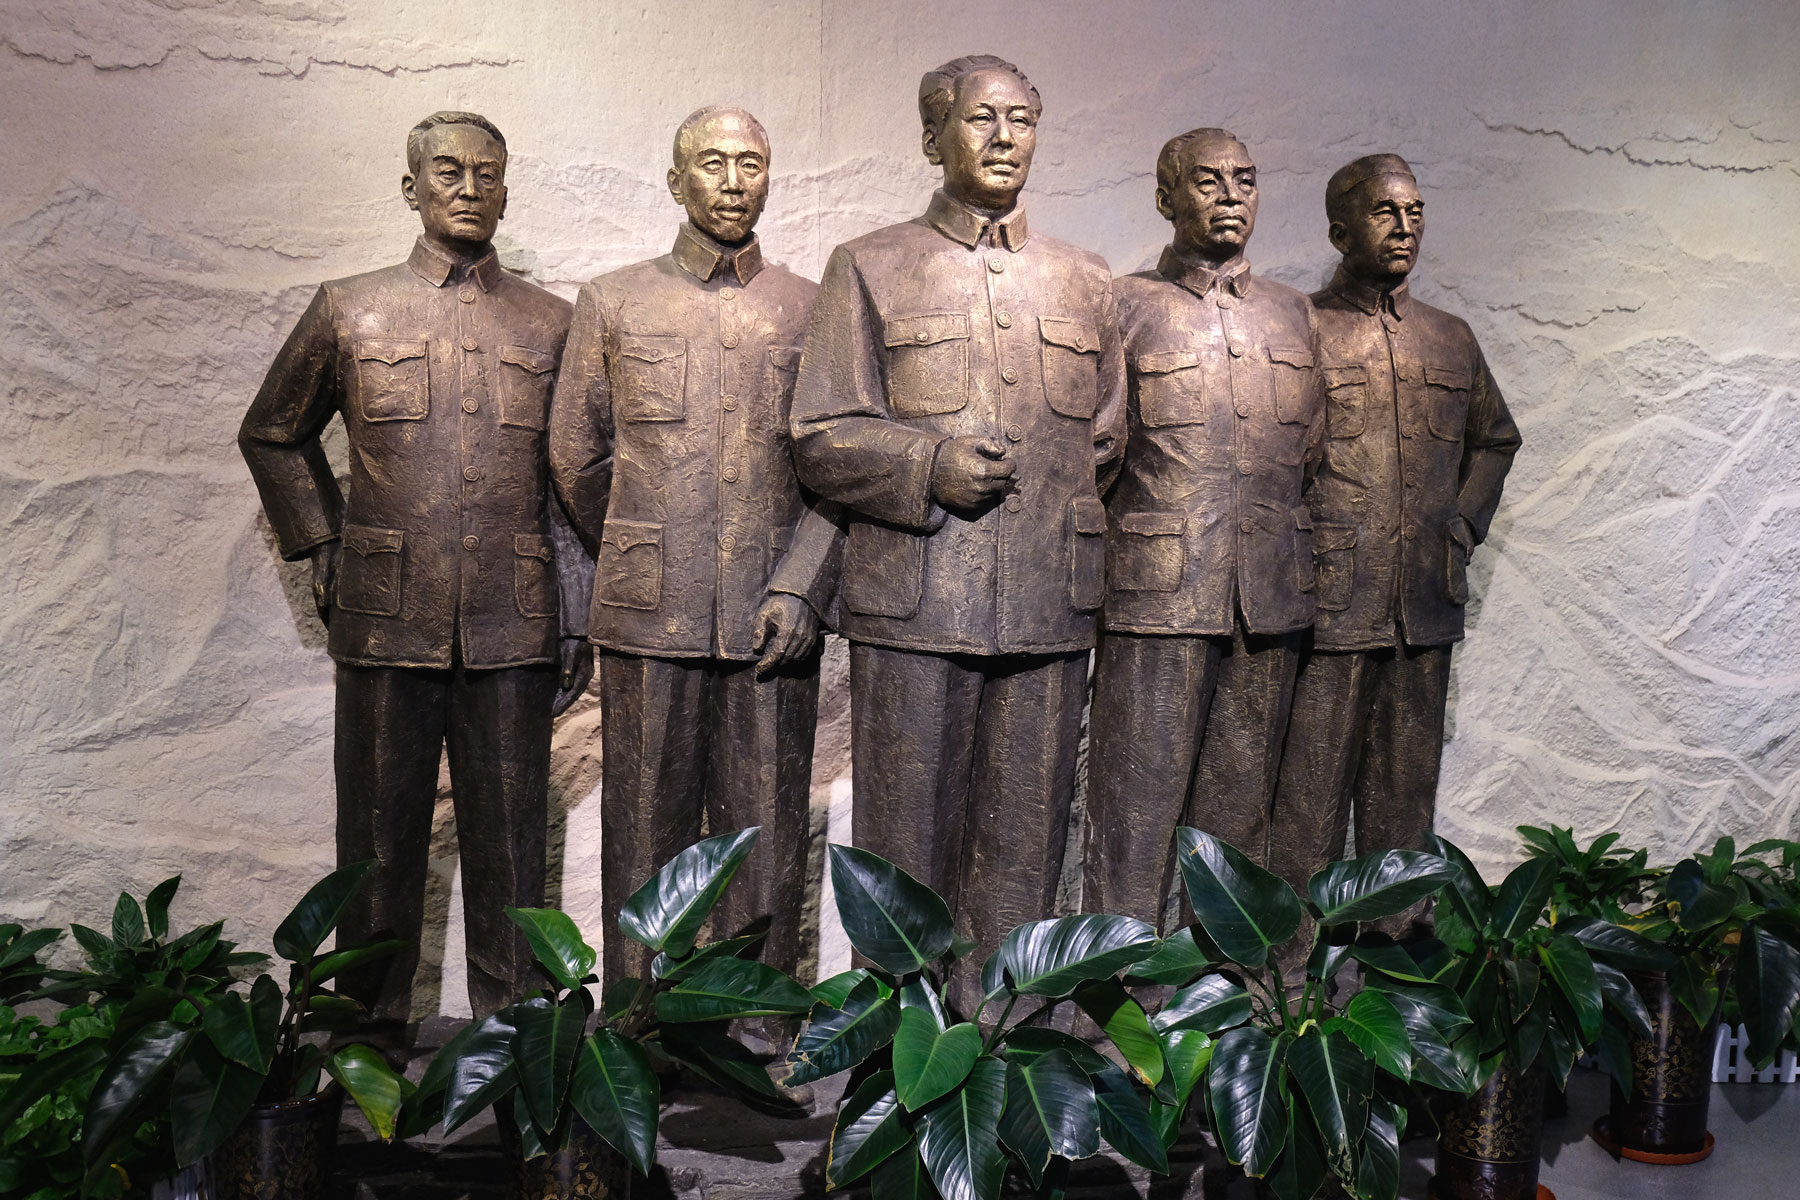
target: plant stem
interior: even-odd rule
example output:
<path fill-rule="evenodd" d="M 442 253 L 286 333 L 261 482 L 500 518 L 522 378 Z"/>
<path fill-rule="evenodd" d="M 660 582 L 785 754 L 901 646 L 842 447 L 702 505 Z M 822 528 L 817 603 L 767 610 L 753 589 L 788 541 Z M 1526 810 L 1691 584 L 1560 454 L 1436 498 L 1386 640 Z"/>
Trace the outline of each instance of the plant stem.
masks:
<path fill-rule="evenodd" d="M 982 1053 L 990 1053 L 1004 1031 L 1005 1023 L 1018 999 L 1017 993 L 1013 993 L 1009 997 L 998 1021 L 990 1034 L 983 1044 Z"/>

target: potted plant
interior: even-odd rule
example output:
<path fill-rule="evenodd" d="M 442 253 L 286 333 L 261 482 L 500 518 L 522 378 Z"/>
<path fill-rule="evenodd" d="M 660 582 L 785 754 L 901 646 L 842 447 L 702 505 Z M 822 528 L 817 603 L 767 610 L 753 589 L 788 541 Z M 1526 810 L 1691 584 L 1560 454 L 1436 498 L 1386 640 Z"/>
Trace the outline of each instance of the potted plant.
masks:
<path fill-rule="evenodd" d="M 375 1050 L 357 1043 L 331 1049 L 307 1035 L 353 1030 L 365 1016 L 362 1005 L 323 986 L 342 971 L 394 952 L 396 942 L 318 951 L 374 863 L 363 862 L 336 870 L 312 887 L 274 932 L 274 947 L 290 964 L 285 987 L 267 973 L 258 974 L 246 992 L 197 990 L 183 971 L 142 985 L 123 1007 L 84 1115 L 83 1156 L 88 1174 L 103 1171 L 146 1119 L 167 1120 L 168 1148 L 179 1168 L 210 1155 L 214 1180 L 222 1197 L 307 1198 L 320 1196 L 343 1093 L 355 1100 L 379 1137 L 392 1137 L 397 1110 L 410 1086 Z M 178 957 L 178 964 L 217 952 L 217 924 Z M 320 1088 L 326 1076 L 338 1086 Z"/>
<path fill-rule="evenodd" d="M 567 915 L 552 909 L 507 909 L 508 915 L 524 930 L 548 987 L 463 1029 L 435 1055 L 402 1117 L 402 1134 L 411 1136 L 441 1121 L 447 1134 L 492 1106 L 505 1138 L 515 1146 L 515 1193 L 521 1197 L 622 1198 L 630 1192 L 631 1171 L 647 1176 L 655 1163 L 661 1092 L 651 1054 L 681 1063 L 736 1093 L 779 1106 L 784 1100 L 757 1059 L 727 1033 L 726 1022 L 744 1018 L 793 1016 L 806 1012 L 813 999 L 800 984 L 773 968 L 745 956 L 758 939 L 744 936 L 698 946 L 700 930 L 757 839 L 755 827 L 702 841 L 678 854 L 630 897 L 617 920 L 621 931 L 654 952 L 646 977 L 613 983 L 598 1006 L 594 996 L 596 954 Z"/>

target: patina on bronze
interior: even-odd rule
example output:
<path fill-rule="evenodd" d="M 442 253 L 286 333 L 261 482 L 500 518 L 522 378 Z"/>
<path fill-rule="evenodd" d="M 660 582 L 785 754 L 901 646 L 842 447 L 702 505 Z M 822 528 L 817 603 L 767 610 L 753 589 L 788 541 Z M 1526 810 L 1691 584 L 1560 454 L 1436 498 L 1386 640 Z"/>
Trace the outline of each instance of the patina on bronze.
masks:
<path fill-rule="evenodd" d="M 1330 236 L 1343 258 L 1329 287 L 1315 294 L 1328 435 L 1323 460 L 1309 494 L 1314 523 L 1317 612 L 1310 651 L 1300 668 L 1277 790 L 1271 856 L 1275 869 L 1300 888 L 1312 872 L 1341 854 L 1353 810 L 1357 854 L 1389 848 L 1420 849 L 1433 824 L 1452 643 L 1463 638 L 1469 556 L 1485 536 L 1521 438 L 1468 324 L 1409 296 L 1406 280 L 1417 259 L 1425 210 L 1411 170 L 1398 155 L 1359 158 L 1332 175 L 1325 194 Z"/>
<path fill-rule="evenodd" d="M 1115 282 L 1129 383 L 1129 435 L 1122 471 L 1107 500 L 1108 589 L 1095 675 L 1083 907 L 1158 923 L 1171 888 L 1173 832 L 1180 823 L 1203 828 L 1261 861 L 1302 631 L 1314 618 L 1312 520 L 1302 494 L 1319 458 L 1323 418 L 1314 315 L 1305 294 L 1252 274 L 1245 253 L 1259 207 L 1255 163 L 1245 146 L 1225 130 L 1202 128 L 1169 140 L 1158 157 L 1156 204 L 1175 231 L 1156 268 Z"/>
<path fill-rule="evenodd" d="M 714 107 L 692 113 L 677 131 L 668 190 L 688 214 L 670 253 L 599 277 L 582 287 L 551 417 L 550 456 L 554 478 L 579 532 L 598 557 L 588 631 L 599 649 L 603 705 L 602 890 L 607 929 L 639 883 L 703 834 L 761 825 L 760 843 L 713 917 L 720 933 L 734 933 L 766 912 L 772 919 L 762 958 L 785 972 L 797 970 L 812 749 L 817 708 L 819 628 L 836 590 L 843 535 L 794 477 L 788 419 L 804 326 L 816 285 L 765 259 L 753 230 L 768 196 L 770 149 L 763 127 L 742 109 Z M 603 945 L 607 981 L 638 975 L 641 947 L 609 934 Z"/>
<path fill-rule="evenodd" d="M 552 717 L 584 690 L 592 671 L 583 603 L 564 603 L 588 588 L 580 549 L 558 556 L 546 451 L 549 398 L 569 320 L 569 303 L 503 270 L 489 241 L 506 207 L 504 138 L 478 114 L 441 111 L 410 131 L 402 193 L 424 227 L 406 263 L 322 285 L 277 357 L 243 422 L 238 440 L 285 558 L 312 557 L 316 601 L 337 666 L 336 765 L 339 863 L 375 858 L 381 865 L 343 916 L 339 934 L 355 944 L 393 935 L 409 946 L 388 965 L 350 974 L 343 987 L 387 1023 L 406 1020 L 422 922 L 428 843 L 441 753 L 448 748 L 463 873 L 470 1000 L 478 1016 L 500 1008 L 530 983 L 531 954 L 503 907 L 543 903 L 548 762 Z M 341 413 L 349 440 L 349 494 L 342 496 L 319 440 L 332 415 Z"/>
<path fill-rule="evenodd" d="M 1110 275 L 1102 259 L 1031 230 L 1019 197 L 1031 165 L 1042 103 L 1019 69 L 993 56 L 970 56 L 925 74 L 919 92 L 924 156 L 943 169 L 943 184 L 921 217 L 849 241 L 831 254 L 809 328 L 792 415 L 800 479 L 848 512 L 841 632 L 851 641 L 854 842 L 898 864 L 947 898 L 964 933 L 989 946 L 1014 925 L 1049 914 L 1067 833 L 1088 657 L 1104 592 L 1104 515 L 1098 488 L 1116 467 L 1124 432 L 1124 373 Z"/>

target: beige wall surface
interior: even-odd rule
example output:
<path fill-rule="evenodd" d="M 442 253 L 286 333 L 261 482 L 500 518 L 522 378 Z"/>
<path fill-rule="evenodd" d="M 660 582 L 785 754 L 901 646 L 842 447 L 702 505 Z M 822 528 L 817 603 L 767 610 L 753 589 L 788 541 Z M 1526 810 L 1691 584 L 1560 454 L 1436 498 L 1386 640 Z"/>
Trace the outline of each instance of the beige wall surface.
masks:
<path fill-rule="evenodd" d="M 1258 156 L 1264 196 L 1252 257 L 1259 272 L 1311 290 L 1330 273 L 1321 194 L 1331 169 L 1366 151 L 1397 150 L 1414 163 L 1430 209 L 1417 294 L 1472 322 L 1526 438 L 1488 544 L 1476 554 L 1469 639 L 1456 656 L 1439 825 L 1491 867 L 1507 860 L 1515 823 L 1557 821 L 1678 852 L 1720 833 L 1795 835 L 1800 782 L 1800 114 L 1793 82 L 1800 41 L 1791 3 L 1229 3 L 977 4 L 487 2 L 353 3 L 348 0 L 0 0 L 0 83 L 7 154 L 0 204 L 0 912 L 21 920 L 103 924 L 115 892 L 186 873 L 177 919 L 230 916 L 235 935 L 260 947 L 302 886 L 330 865 L 332 678 L 300 569 L 280 565 L 233 435 L 265 368 L 317 282 L 400 260 L 417 226 L 398 196 L 405 129 L 439 107 L 479 109 L 509 135 L 511 209 L 499 240 L 505 263 L 567 296 L 592 274 L 666 250 L 679 218 L 662 185 L 674 125 L 701 103 L 739 103 L 758 113 L 773 136 L 775 187 L 761 233 L 769 255 L 813 276 L 837 241 L 920 212 L 934 179 L 919 153 L 914 95 L 920 72 L 962 52 L 999 52 L 1030 72 L 1047 105 L 1028 196 L 1034 227 L 1100 251 L 1121 274 L 1151 264 L 1167 233 L 1151 202 L 1153 157 L 1165 137 L 1198 124 L 1233 128 Z M 560 727 L 555 750 L 556 894 L 597 935 L 597 711 L 589 701 Z M 453 841 L 440 814 L 433 923 L 422 1004 L 461 1009 Z M 832 661 L 817 797 L 846 794 L 841 656 Z"/>

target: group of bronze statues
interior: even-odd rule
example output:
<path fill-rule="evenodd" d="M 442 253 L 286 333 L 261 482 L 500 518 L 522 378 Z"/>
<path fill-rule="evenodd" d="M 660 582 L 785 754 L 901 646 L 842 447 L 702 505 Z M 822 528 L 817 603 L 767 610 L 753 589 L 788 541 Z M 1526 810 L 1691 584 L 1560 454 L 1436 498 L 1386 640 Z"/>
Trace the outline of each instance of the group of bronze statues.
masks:
<path fill-rule="evenodd" d="M 818 286 L 765 259 L 754 231 L 769 191 L 770 145 L 761 124 L 741 108 L 701 108 L 678 128 L 667 186 L 687 214 L 669 254 L 594 278 L 571 305 L 501 269 L 490 241 L 506 206 L 504 138 L 477 114 L 438 112 L 409 132 L 403 194 L 425 228 L 406 263 L 321 287 L 243 421 L 240 442 L 285 557 L 308 557 L 337 672 L 338 857 L 381 865 L 343 930 L 352 939 L 388 932 L 416 949 L 346 987 L 391 1024 L 405 1023 L 422 917 L 426 854 L 440 754 L 447 744 L 463 868 L 471 1005 L 484 1014 L 530 986 L 528 949 L 501 909 L 543 902 L 550 723 L 598 674 L 603 738 L 601 809 L 605 926 L 654 867 L 708 831 L 762 825 L 762 843 L 715 920 L 733 930 L 768 914 L 767 962 L 797 967 L 822 628 L 850 642 L 855 840 L 944 894 L 963 933 L 984 945 L 1054 907 L 1094 655 L 1083 908 L 1160 921 L 1172 893 L 1172 831 L 1183 822 L 1209 829 L 1296 882 L 1343 851 L 1352 814 L 1358 851 L 1420 844 L 1432 825 L 1451 646 L 1462 637 L 1470 552 L 1484 538 L 1520 437 L 1467 324 L 1408 296 L 1424 210 L 1411 169 L 1395 154 L 1361 157 L 1330 177 L 1325 209 L 1340 268 L 1311 298 L 1249 271 L 1259 193 L 1251 151 L 1225 130 L 1200 128 L 1171 139 L 1156 161 L 1156 205 L 1174 232 L 1155 269 L 1114 280 L 1102 258 L 1032 230 L 1022 203 L 1042 102 L 1023 72 L 994 56 L 966 56 L 925 74 L 918 94 L 924 156 L 944 174 L 923 215 L 839 245 Z M 319 440 L 334 413 L 349 432 L 349 488 L 340 490 Z M 622 938 L 606 937 L 605 979 L 637 973 Z"/>

